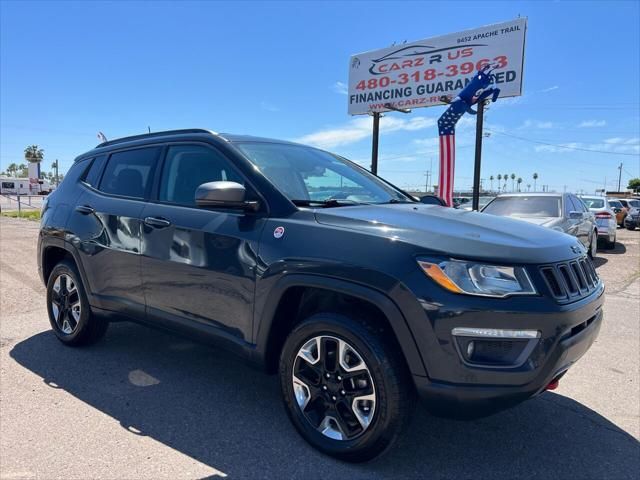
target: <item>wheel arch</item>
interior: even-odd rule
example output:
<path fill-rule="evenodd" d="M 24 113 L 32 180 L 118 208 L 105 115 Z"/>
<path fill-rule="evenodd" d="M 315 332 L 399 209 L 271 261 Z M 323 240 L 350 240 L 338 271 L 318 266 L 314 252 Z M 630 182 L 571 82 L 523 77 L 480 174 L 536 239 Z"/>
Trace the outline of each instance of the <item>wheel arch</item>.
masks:
<path fill-rule="evenodd" d="M 45 287 L 54 266 L 64 259 L 68 259 L 73 262 L 79 273 L 86 294 L 90 301 L 92 296 L 84 269 L 80 260 L 78 253 L 74 247 L 66 241 L 58 239 L 50 239 L 42 242 L 40 256 L 41 274 Z"/>
<path fill-rule="evenodd" d="M 426 376 L 426 370 L 414 338 L 398 306 L 384 293 L 364 285 L 344 280 L 314 275 L 291 274 L 283 277 L 269 291 L 267 300 L 261 312 L 256 314 L 258 324 L 254 340 L 256 347 L 254 351 L 256 362 L 264 366 L 267 371 L 272 372 L 276 370 L 280 351 L 289 332 L 302 318 L 316 312 L 323 311 L 323 304 L 314 309 L 313 297 L 320 295 L 342 299 L 350 299 L 360 308 L 364 308 L 366 313 L 376 315 L 376 321 L 381 321 L 389 327 L 409 369 L 412 374 Z M 345 310 L 338 308 L 337 313 L 345 313 Z"/>

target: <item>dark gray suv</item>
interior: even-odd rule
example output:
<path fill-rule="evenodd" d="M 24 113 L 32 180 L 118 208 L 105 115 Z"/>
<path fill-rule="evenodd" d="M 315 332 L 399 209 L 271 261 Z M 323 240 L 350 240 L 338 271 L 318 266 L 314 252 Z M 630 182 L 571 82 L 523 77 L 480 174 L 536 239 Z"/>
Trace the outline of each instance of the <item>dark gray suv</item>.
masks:
<path fill-rule="evenodd" d="M 39 269 L 47 290 L 47 305 L 52 330 L 65 345 L 87 345 L 103 336 L 110 321 L 131 320 L 189 335 L 232 351 L 263 370 L 279 374 L 285 408 L 298 432 L 319 450 L 345 460 L 362 461 L 378 455 L 393 443 L 409 419 L 417 394 L 425 398 L 424 406 L 438 415 L 474 418 L 504 409 L 558 385 L 558 381 L 592 344 L 601 326 L 604 288 L 582 244 L 572 237 L 534 225 L 516 224 L 514 220 L 421 203 L 387 182 L 339 156 L 313 148 L 275 140 L 215 133 L 197 129 L 148 134 L 106 142 L 77 158 L 59 188 L 49 196 L 43 210 L 38 252 Z"/>

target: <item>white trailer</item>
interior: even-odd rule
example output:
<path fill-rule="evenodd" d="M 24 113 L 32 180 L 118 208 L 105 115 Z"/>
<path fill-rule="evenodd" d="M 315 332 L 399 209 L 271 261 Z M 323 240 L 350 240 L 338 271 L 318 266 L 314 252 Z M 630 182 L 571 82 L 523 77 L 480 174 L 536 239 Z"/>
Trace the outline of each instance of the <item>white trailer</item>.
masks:
<path fill-rule="evenodd" d="M 7 195 L 45 195 L 51 192 L 53 189 L 47 180 L 40 179 L 37 183 L 31 182 L 29 178 L 22 178 L 0 177 L 0 194 Z"/>

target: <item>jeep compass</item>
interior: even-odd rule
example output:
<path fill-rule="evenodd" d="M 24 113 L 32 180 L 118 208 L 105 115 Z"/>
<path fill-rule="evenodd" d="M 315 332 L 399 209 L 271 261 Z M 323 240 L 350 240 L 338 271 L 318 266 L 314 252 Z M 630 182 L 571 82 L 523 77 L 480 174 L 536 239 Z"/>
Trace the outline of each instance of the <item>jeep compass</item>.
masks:
<path fill-rule="evenodd" d="M 322 150 L 288 142 L 192 129 L 147 134 L 108 141 L 77 157 L 64 180 L 44 203 L 38 246 L 38 264 L 46 289 L 48 315 L 54 334 L 67 346 L 87 345 L 103 337 L 111 320 L 132 320 L 186 335 L 234 352 L 265 371 L 279 375 L 285 409 L 298 432 L 318 450 L 348 461 L 365 461 L 388 449 L 408 422 L 416 399 L 422 397 L 424 407 L 439 415 L 470 418 L 491 414 L 556 387 L 559 379 L 592 345 L 601 326 L 604 288 L 583 245 L 575 237 L 516 220 L 423 203 L 352 162 Z"/>

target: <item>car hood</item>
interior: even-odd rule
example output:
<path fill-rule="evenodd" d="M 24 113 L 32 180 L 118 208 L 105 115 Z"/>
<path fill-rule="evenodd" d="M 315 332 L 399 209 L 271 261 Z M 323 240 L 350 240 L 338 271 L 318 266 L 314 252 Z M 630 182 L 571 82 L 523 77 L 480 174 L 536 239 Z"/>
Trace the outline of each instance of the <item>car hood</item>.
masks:
<path fill-rule="evenodd" d="M 513 219 L 475 212 L 430 205 L 414 204 L 385 204 L 381 205 L 365 205 L 316 210 L 316 220 L 321 224 L 354 230 L 412 244 L 429 253 L 437 253 L 456 258 L 471 258 L 509 263 L 550 263 L 570 259 L 585 251 L 576 238 L 553 230 Z"/>

